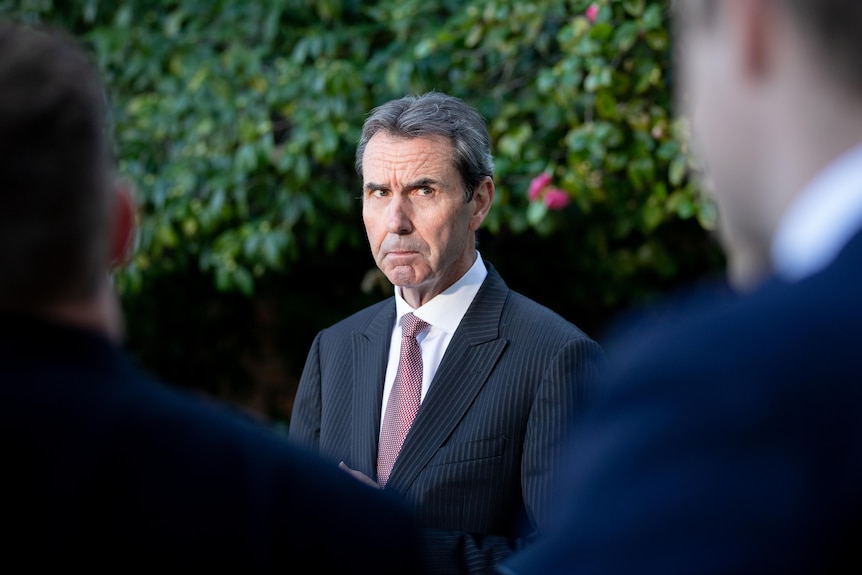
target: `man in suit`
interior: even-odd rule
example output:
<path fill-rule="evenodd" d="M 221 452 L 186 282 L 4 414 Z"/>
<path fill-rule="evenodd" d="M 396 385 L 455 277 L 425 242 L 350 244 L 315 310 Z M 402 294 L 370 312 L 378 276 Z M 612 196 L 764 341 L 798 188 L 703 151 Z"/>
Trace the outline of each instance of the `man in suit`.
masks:
<path fill-rule="evenodd" d="M 371 251 L 379 268 L 394 286 L 394 295 L 321 331 L 314 340 L 300 382 L 289 430 L 290 439 L 316 450 L 362 480 L 404 498 L 417 512 L 423 525 L 431 573 L 488 573 L 498 560 L 528 543 L 545 524 L 549 490 L 558 468 L 557 449 L 566 430 L 589 396 L 604 354 L 596 342 L 554 312 L 509 289 L 495 269 L 476 250 L 476 234 L 492 205 L 494 189 L 490 139 L 483 117 L 460 99 L 434 92 L 391 101 L 373 110 L 364 124 L 355 162 L 363 181 L 362 212 Z M 414 315 L 427 323 L 416 338 L 421 349 L 421 366 L 415 369 L 414 421 L 401 424 L 400 451 L 390 449 L 390 414 L 395 411 L 403 380 L 398 374 L 403 324 Z"/>
<path fill-rule="evenodd" d="M 0 490 L 4 534 L 0 545 L 5 563 L 27 572 L 47 572 L 58 569 L 94 573 L 160 572 L 285 573 L 304 565 L 321 572 L 422 573 L 419 536 L 413 516 L 403 503 L 355 481 L 235 410 L 192 396 L 149 379 L 122 350 L 121 308 L 109 282 L 108 269 L 126 257 L 134 224 L 133 204 L 127 187 L 115 184 L 105 134 L 103 92 L 84 50 L 58 31 L 4 21 L 0 22 L 0 306 L 0 448 L 4 461 Z"/>
<path fill-rule="evenodd" d="M 677 3 L 682 81 L 678 100 L 686 106 L 713 188 L 734 294 L 722 297 L 695 290 L 680 303 L 669 301 L 668 322 L 633 329 L 616 345 L 609 345 L 610 374 L 589 414 L 577 425 L 571 449 L 579 464 L 569 470 L 558 494 L 560 512 L 546 538 L 499 568 L 505 574 L 609 573 L 716 574 L 860 572 L 859 537 L 862 532 L 862 363 L 860 357 L 862 310 L 862 98 L 862 4 L 856 0 L 687 0 Z"/>

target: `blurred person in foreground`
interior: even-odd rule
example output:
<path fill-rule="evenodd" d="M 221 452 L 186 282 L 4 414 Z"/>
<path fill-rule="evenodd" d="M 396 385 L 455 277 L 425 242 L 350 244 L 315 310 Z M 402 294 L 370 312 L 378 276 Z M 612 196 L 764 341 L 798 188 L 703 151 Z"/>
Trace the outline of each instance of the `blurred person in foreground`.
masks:
<path fill-rule="evenodd" d="M 5 561 L 31 573 L 54 568 L 99 573 L 189 570 L 242 573 L 286 573 L 303 564 L 321 572 L 421 573 L 417 532 L 407 507 L 360 483 L 231 409 L 187 395 L 148 378 L 122 351 L 121 309 L 108 277 L 110 267 L 126 258 L 135 221 L 129 189 L 114 182 L 104 124 L 103 91 L 85 52 L 62 32 L 0 20 L 0 326 L 0 444 L 4 465 L 0 484 L 5 531 L 0 545 Z"/>
<path fill-rule="evenodd" d="M 686 0 L 675 3 L 682 81 L 677 98 L 690 115 L 719 211 L 721 236 L 729 261 L 729 277 L 734 293 L 725 297 L 689 295 L 684 303 L 669 302 L 671 321 L 650 327 L 632 328 L 619 344 L 608 346 L 611 372 L 589 414 L 583 418 L 570 449 L 578 464 L 570 469 L 558 495 L 555 522 L 546 539 L 500 568 L 504 574 L 614 573 L 715 574 L 859 572 L 862 517 L 862 183 L 862 3 L 857 0 Z"/>
<path fill-rule="evenodd" d="M 320 453 L 361 480 L 402 498 L 417 512 L 422 526 L 431 573 L 491 573 L 496 562 L 532 541 L 546 524 L 549 491 L 559 467 L 560 441 L 589 399 L 604 356 L 598 344 L 573 324 L 547 308 L 509 289 L 495 268 L 477 251 L 476 234 L 491 208 L 495 190 L 489 133 L 481 114 L 458 98 L 436 92 L 393 100 L 374 109 L 364 123 L 355 162 L 362 179 L 362 214 L 373 258 L 394 287 L 394 295 L 321 331 L 315 338 L 302 375 L 289 428 L 289 438 Z M 401 377 L 402 326 L 419 325 L 415 341 L 418 363 Z M 409 396 L 408 380 L 413 383 L 411 403 L 398 400 Z M 407 412 L 407 420 L 397 421 L 393 414 Z"/>

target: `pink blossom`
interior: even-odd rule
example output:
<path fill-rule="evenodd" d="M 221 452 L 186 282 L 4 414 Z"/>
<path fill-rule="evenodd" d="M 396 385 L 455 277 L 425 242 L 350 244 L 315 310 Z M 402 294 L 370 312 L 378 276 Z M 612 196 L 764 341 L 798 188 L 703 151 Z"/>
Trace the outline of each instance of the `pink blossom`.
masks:
<path fill-rule="evenodd" d="M 569 204 L 569 195 L 564 191 L 557 188 L 550 188 L 544 195 L 544 205 L 550 210 L 561 210 Z"/>
<path fill-rule="evenodd" d="M 598 17 L 599 8 L 597 4 L 593 3 L 585 11 L 585 15 L 588 20 L 592 23 L 596 22 L 597 15 Z"/>
<path fill-rule="evenodd" d="M 549 174 L 545 173 L 541 173 L 534 178 L 531 182 L 528 191 L 528 196 L 531 202 L 539 199 L 543 190 L 550 184 L 551 178 Z"/>

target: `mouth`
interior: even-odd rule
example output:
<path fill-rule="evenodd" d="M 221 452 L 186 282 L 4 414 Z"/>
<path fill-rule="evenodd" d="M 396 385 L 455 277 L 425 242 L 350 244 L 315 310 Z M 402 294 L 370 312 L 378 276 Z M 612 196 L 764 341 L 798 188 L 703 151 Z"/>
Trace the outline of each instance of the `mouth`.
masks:
<path fill-rule="evenodd" d="M 383 258 L 391 261 L 398 262 L 403 260 L 410 259 L 418 255 L 419 253 L 418 251 L 408 250 L 395 250 L 391 251 L 388 251 Z"/>

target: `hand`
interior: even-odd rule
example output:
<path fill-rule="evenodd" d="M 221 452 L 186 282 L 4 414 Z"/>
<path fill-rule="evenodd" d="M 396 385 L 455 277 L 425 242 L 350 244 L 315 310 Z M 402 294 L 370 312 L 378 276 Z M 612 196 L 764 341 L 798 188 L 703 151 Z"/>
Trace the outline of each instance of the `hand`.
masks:
<path fill-rule="evenodd" d="M 373 487 L 380 489 L 382 487 L 369 477 L 361 472 L 350 468 L 349 468 L 343 461 L 339 463 L 339 468 L 345 471 L 361 482 Z"/>

